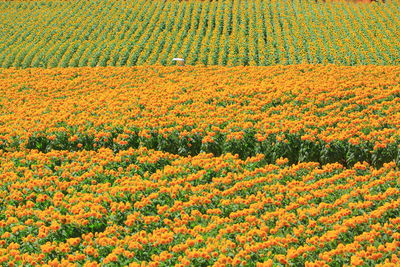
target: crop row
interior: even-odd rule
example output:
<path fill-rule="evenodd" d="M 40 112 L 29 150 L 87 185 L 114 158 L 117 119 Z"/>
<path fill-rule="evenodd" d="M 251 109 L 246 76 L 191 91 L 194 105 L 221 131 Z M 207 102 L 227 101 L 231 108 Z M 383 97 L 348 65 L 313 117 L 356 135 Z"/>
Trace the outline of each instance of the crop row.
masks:
<path fill-rule="evenodd" d="M 400 247 L 400 172 L 394 163 L 386 164 L 380 169 L 374 169 L 366 163 L 357 163 L 350 170 L 337 163 L 322 166 L 312 162 L 289 166 L 287 159 L 279 158 L 275 164 L 266 164 L 264 155 L 257 155 L 244 161 L 230 154 L 217 157 L 203 153 L 193 157 L 184 157 L 142 148 L 138 150 L 130 149 L 117 153 L 104 148 L 97 151 L 55 151 L 45 154 L 34 150 L 23 152 L 1 152 L 0 183 L 0 263 L 8 265 L 67 264 L 126 264 L 153 266 L 224 265 L 224 264 L 253 266 L 262 262 L 266 266 L 278 265 L 319 266 L 326 264 L 341 266 L 347 264 L 368 266 L 386 263 L 385 267 L 399 265 Z"/>
<path fill-rule="evenodd" d="M 367 5 L 343 2 L 287 1 L 283 0 L 273 1 L 254 0 L 250 1 L 229 0 L 213 1 L 147 1 L 143 0 L 123 1 L 106 0 L 102 1 L 74 1 L 0 2 L 0 67 L 16 67 L 20 68 L 37 67 L 124 66 L 157 64 L 170 65 L 173 57 L 183 57 L 189 65 L 265 65 L 311 63 L 330 63 L 346 65 L 399 65 L 400 51 L 399 38 L 400 26 L 398 12 L 399 8 L 399 0 Z"/>
<path fill-rule="evenodd" d="M 289 158 L 290 163 L 309 161 L 324 163 L 338 162 L 348 167 L 361 160 L 378 167 L 387 162 L 400 160 L 399 108 L 400 94 L 400 67 L 350 67 L 299 65 L 298 66 L 215 68 L 195 67 L 163 67 L 52 69 L 29 69 L 25 70 L 3 69 L 0 75 L 0 148 L 5 150 L 36 149 L 45 152 L 53 150 L 95 150 L 106 146 L 116 151 L 144 147 L 186 156 L 204 152 L 219 155 L 226 153 L 238 154 L 242 159 L 260 153 L 265 154 L 270 163 L 281 157 Z"/>

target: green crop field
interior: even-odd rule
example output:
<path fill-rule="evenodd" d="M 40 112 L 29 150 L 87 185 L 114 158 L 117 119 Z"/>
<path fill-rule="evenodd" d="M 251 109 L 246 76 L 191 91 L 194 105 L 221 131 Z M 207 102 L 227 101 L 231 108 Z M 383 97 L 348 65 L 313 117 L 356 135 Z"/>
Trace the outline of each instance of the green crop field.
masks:
<path fill-rule="evenodd" d="M 387 65 L 398 65 L 400 61 L 400 6 L 397 0 L 384 3 L 358 4 L 340 2 L 328 3 L 309 1 L 227 1 L 145 1 L 141 0 L 125 1 L 73 1 L 59 2 L 51 1 L 19 2 L 0 2 L 0 67 L 67 67 L 90 66 L 126 66 L 155 64 L 170 65 L 172 57 L 183 57 L 189 65 L 265 65 L 311 63 L 330 63 L 346 65 L 362 65 L 366 64 Z"/>

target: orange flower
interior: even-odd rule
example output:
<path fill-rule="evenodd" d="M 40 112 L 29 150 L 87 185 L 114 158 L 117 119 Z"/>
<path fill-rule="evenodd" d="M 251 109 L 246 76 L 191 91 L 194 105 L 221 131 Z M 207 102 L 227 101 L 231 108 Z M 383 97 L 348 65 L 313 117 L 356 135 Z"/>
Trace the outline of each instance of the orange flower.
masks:
<path fill-rule="evenodd" d="M 352 256 L 351 259 L 351 264 L 355 266 L 359 266 L 364 264 L 364 262 L 360 257 L 356 256 Z"/>

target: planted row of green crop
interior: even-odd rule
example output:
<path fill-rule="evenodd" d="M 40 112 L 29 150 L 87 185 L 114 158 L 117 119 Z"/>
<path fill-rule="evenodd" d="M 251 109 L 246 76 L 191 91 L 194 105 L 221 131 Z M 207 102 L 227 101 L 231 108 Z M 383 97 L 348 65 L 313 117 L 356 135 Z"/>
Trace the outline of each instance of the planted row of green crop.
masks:
<path fill-rule="evenodd" d="M 264 65 L 310 63 L 331 63 L 349 65 L 371 64 L 386 65 L 399 64 L 399 53 L 400 49 L 398 40 L 399 18 L 395 11 L 399 9 L 399 1 L 361 5 L 350 3 L 316 3 L 312 1 L 264 1 L 260 0 L 248 1 L 230 0 L 210 1 L 150 1 L 139 0 L 129 1 L 99 0 L 90 2 L 73 0 L 64 2 L 0 2 L 0 67 L 16 67 L 20 68 L 37 67 L 124 66 L 151 64 L 171 65 L 173 57 L 182 57 L 186 59 L 187 64 L 222 65 Z"/>
<path fill-rule="evenodd" d="M 84 133 L 76 133 L 76 139 L 71 142 L 71 134 L 63 133 L 57 133 L 51 141 L 47 135 L 39 133 L 30 137 L 26 145 L 27 149 L 37 149 L 43 152 L 54 150 L 96 150 L 101 147 L 112 148 L 115 152 L 128 149 L 143 147 L 185 156 L 198 154 L 202 152 L 211 153 L 217 156 L 226 153 L 238 154 L 243 159 L 253 156 L 259 153 L 264 154 L 268 163 L 273 163 L 280 157 L 288 158 L 291 165 L 300 162 L 319 162 L 323 164 L 338 162 L 346 166 L 352 166 L 358 162 L 367 161 L 371 166 L 381 167 L 384 163 L 395 161 L 400 165 L 400 140 L 389 144 L 384 148 L 374 148 L 374 142 L 366 142 L 356 145 L 352 144 L 347 140 L 336 140 L 329 143 L 318 141 L 302 140 L 300 134 L 285 133 L 285 138 L 281 140 L 274 133 L 264 140 L 257 140 L 254 130 L 245 130 L 242 139 L 228 139 L 225 134 L 216 134 L 212 139 L 207 141 L 202 135 L 196 133 L 182 137 L 179 132 L 173 132 L 167 136 L 160 134 L 156 131 L 150 131 L 147 136 L 141 136 L 139 129 L 134 129 L 124 138 L 120 138 L 121 130 L 115 129 L 108 136 L 100 139 Z M 1 149 L 18 148 L 19 142 L 9 144 L 4 142 Z"/>

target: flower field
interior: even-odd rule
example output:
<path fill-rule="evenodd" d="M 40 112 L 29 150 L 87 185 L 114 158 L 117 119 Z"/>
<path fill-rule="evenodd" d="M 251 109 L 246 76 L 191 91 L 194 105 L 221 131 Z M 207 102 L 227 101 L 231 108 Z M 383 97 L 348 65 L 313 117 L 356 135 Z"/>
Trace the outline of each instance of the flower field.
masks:
<path fill-rule="evenodd" d="M 3 152 L 0 170 L 0 213 L 0 262 L 21 265 L 50 264 L 86 264 L 92 266 L 100 261 L 104 264 L 163 266 L 211 265 L 222 266 L 228 264 L 232 266 L 245 265 L 270 266 L 276 265 L 319 266 L 332 263 L 336 266 L 345 264 L 371 266 L 398 266 L 400 253 L 400 204 L 399 193 L 400 173 L 393 162 L 377 170 L 364 163 L 359 163 L 348 169 L 337 163 L 321 166 L 317 163 L 301 163 L 289 166 L 285 159 L 278 159 L 275 165 L 265 164 L 265 156 L 260 154 L 243 161 L 229 154 L 218 157 L 203 153 L 193 157 L 184 157 L 143 149 L 129 149 L 115 154 L 112 150 L 103 148 L 98 151 L 55 151 L 45 154 L 36 151 L 24 152 Z"/>
<path fill-rule="evenodd" d="M 202 152 L 218 155 L 226 153 L 238 154 L 242 159 L 260 153 L 268 155 L 269 164 L 281 157 L 288 158 L 291 164 L 301 161 L 312 161 L 324 164 L 338 162 L 348 167 L 364 160 L 375 167 L 381 167 L 385 162 L 400 161 L 400 97 L 400 67 L 388 66 L 371 66 L 349 67 L 330 65 L 297 65 L 293 66 L 259 67 L 186 67 L 182 68 L 170 67 L 31 69 L 23 70 L 3 69 L 0 75 L 1 111 L 0 124 L 0 148 L 11 151 L 27 148 L 47 152 L 53 150 L 95 150 L 103 146 L 118 151 L 131 147 L 136 148 L 143 147 L 185 156 L 198 154 Z"/>
<path fill-rule="evenodd" d="M 400 65 L 400 33 L 399 0 L 394 0 L 383 3 L 361 4 L 330 1 L 326 3 L 320 1 L 252 0 L 248 1 L 232 0 L 206 1 L 153 1 L 141 0 L 123 1 L 107 0 L 85 1 L 73 0 L 69 1 L 0 1 L 0 67 L 6 68 L 108 66 L 127 66 L 157 64 L 171 65 L 173 57 L 185 58 L 187 65 L 261 65 L 296 64 L 305 63 L 353 65 Z"/>
<path fill-rule="evenodd" d="M 83 266 L 182 267 L 189 266 L 320 267 L 361 266 L 400 267 L 400 0 L 390 0 L 367 3 L 327 0 L 151 0 L 0 0 L 0 266 Z M 176 66 L 172 58 L 183 58 L 185 64 Z"/>
<path fill-rule="evenodd" d="M 398 167 L 400 159 L 400 66 L 347 66 L 302 64 L 290 66 L 252 67 L 164 67 L 160 66 L 32 69 L 0 69 L 0 263 L 4 265 L 93 266 L 174 266 L 345 266 L 398 266 L 400 262 L 400 172 Z"/>

